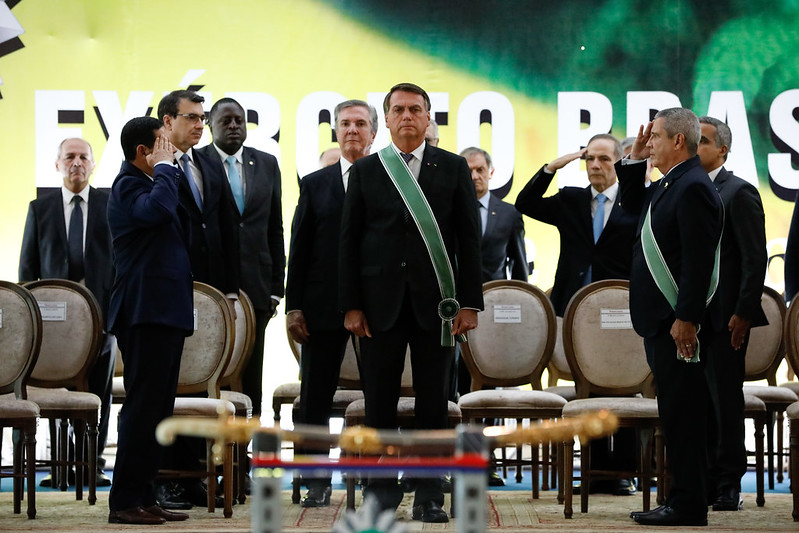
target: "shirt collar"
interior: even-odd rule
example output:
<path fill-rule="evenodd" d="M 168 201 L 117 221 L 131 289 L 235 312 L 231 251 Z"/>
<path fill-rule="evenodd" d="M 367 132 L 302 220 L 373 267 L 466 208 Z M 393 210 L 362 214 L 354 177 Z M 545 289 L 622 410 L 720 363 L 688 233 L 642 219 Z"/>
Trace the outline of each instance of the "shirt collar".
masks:
<path fill-rule="evenodd" d="M 612 185 L 605 189 L 602 193 L 608 200 L 612 205 L 615 201 L 618 191 L 619 184 L 617 180 Z M 591 188 L 592 200 L 596 198 L 599 193 L 592 185 Z"/>
<path fill-rule="evenodd" d="M 69 205 L 73 198 L 76 194 L 71 191 L 62 185 L 61 189 L 62 191 L 62 197 L 65 205 Z M 77 195 L 80 196 L 84 203 L 84 206 L 88 204 L 90 186 L 87 184 Z"/>
<path fill-rule="evenodd" d="M 478 198 L 477 200 L 481 205 L 487 209 L 488 209 L 491 194 L 489 190 L 482 198 Z"/>
<path fill-rule="evenodd" d="M 420 161 L 422 161 L 426 144 L 423 140 L 422 143 L 416 148 L 410 152 L 414 157 Z M 396 144 L 392 141 L 394 147 L 398 153 L 402 153 L 402 150 L 399 149 Z"/>
<path fill-rule="evenodd" d="M 224 163 L 231 155 L 236 158 L 236 163 L 243 164 L 243 145 L 233 154 L 228 154 L 222 150 L 215 144 L 212 143 L 212 145 Z"/>
<path fill-rule="evenodd" d="M 339 160 L 340 167 L 341 171 L 341 175 L 344 176 L 349 170 L 353 164 L 344 157 L 342 156 Z"/>
<path fill-rule="evenodd" d="M 716 178 L 720 172 L 723 167 L 723 165 L 707 173 L 711 181 L 714 182 Z"/>

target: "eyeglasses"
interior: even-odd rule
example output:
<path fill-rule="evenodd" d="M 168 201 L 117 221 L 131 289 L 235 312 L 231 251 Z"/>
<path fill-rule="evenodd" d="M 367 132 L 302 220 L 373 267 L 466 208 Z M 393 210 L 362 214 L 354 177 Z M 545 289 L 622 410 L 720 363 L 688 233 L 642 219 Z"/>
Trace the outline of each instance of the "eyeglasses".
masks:
<path fill-rule="evenodd" d="M 189 121 L 193 123 L 199 121 L 206 123 L 207 119 L 207 115 L 200 115 L 192 113 L 179 113 L 174 116 L 178 117 L 177 116 L 185 118 Z"/>

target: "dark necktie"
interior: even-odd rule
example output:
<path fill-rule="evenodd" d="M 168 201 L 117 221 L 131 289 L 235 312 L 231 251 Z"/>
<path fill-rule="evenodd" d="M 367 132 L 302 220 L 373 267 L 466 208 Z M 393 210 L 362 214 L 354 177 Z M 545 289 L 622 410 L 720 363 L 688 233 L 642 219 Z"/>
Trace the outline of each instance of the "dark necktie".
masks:
<path fill-rule="evenodd" d="M 203 204 L 201 196 L 199 190 L 195 181 L 190 167 L 189 158 L 188 154 L 184 153 L 180 159 L 183 164 L 183 171 L 187 179 L 194 198 L 197 205 L 200 211 L 202 211 Z"/>
<path fill-rule="evenodd" d="M 413 158 L 414 157 L 413 154 L 408 153 L 400 152 L 400 154 L 402 158 L 406 163 L 408 165 Z"/>
<path fill-rule="evenodd" d="M 68 278 L 73 281 L 81 281 L 84 277 L 83 237 L 83 212 L 81 206 L 82 197 L 76 195 L 72 197 L 73 210 L 70 219 L 67 238 L 68 240 Z"/>
<path fill-rule="evenodd" d="M 412 225 L 413 221 L 410 213 L 406 205 L 403 202 L 403 220 L 406 226 Z M 413 154 L 408 153 L 400 152 L 401 157 L 407 165 L 414 158 Z M 412 170 L 410 175 L 413 175 Z"/>

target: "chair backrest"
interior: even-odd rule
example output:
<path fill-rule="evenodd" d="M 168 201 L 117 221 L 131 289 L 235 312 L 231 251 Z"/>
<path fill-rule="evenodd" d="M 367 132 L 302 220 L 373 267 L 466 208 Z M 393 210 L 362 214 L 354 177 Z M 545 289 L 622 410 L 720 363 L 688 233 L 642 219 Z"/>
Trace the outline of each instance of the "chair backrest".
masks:
<path fill-rule="evenodd" d="M 358 362 L 358 354 L 357 341 L 352 338 L 347 342 L 344 358 L 341 365 L 339 379 L 338 383 L 340 387 L 347 389 L 359 390 L 362 388 Z M 411 395 L 412 387 L 412 374 L 410 366 L 410 353 L 408 349 L 406 356 L 405 365 L 402 377 L 402 395 Z M 299 365 L 301 360 L 301 349 L 302 345 L 294 340 L 288 328 L 288 319 L 286 319 L 286 332 L 288 343 L 293 354 Z"/>
<path fill-rule="evenodd" d="M 777 370 L 785 355 L 785 344 L 784 329 L 786 313 L 786 308 L 783 297 L 776 291 L 769 287 L 764 287 L 761 299 L 761 304 L 768 320 L 768 325 L 752 328 L 745 357 L 745 381 L 754 381 L 766 379 L 769 385 L 777 386 L 776 376 Z"/>
<path fill-rule="evenodd" d="M 193 298 L 196 326 L 192 336 L 186 338 L 182 352 L 177 391 L 179 395 L 207 392 L 209 398 L 219 398 L 219 380 L 231 356 L 235 342 L 235 328 L 233 318 L 224 294 L 209 285 L 195 281 Z"/>
<path fill-rule="evenodd" d="M 85 286 L 73 281 L 58 279 L 47 279 L 28 283 L 24 285 L 36 299 L 40 309 L 42 320 L 42 341 L 39 355 L 28 384 L 40 387 L 64 387 L 73 388 L 79 391 L 88 391 L 88 375 L 96 360 L 102 347 L 103 329 L 101 310 L 94 296 Z"/>
<path fill-rule="evenodd" d="M 255 313 L 253 305 L 249 297 L 244 291 L 240 290 L 238 299 L 235 304 L 236 315 L 235 322 L 235 339 L 232 354 L 220 380 L 220 386 L 228 386 L 234 391 L 243 392 L 242 383 L 242 374 L 252 354 L 255 338 Z"/>
<path fill-rule="evenodd" d="M 478 327 L 468 333 L 468 342 L 461 344 L 463 358 L 472 377 L 472 391 L 480 390 L 484 385 L 499 386 L 515 386 L 529 384 L 540 389 L 541 374 L 551 359 L 556 339 L 556 317 L 551 303 L 543 291 L 528 283 L 516 280 L 497 280 L 484 283 L 483 288 L 485 310 L 478 313 Z"/>
<path fill-rule="evenodd" d="M 38 359 L 42 336 L 42 323 L 38 305 L 32 294 L 26 289 L 17 284 L 6 281 L 0 281 L 0 347 L 2 347 L 2 364 L 0 364 L 0 395 L 13 392 L 18 399 L 26 399 L 25 385 Z"/>
<path fill-rule="evenodd" d="M 548 368 L 550 375 L 549 385 L 556 385 L 558 379 L 573 381 L 563 345 L 563 317 L 556 317 L 557 323 L 556 329 L 557 333 L 556 342 Z"/>
<path fill-rule="evenodd" d="M 625 280 L 604 280 L 587 285 L 578 291 L 572 298 L 566 310 L 563 323 L 564 350 L 574 379 L 578 398 L 586 398 L 590 395 L 619 396 L 639 393 L 653 398 L 653 377 L 646 358 L 643 339 L 633 330 L 629 312 L 629 282 Z"/>

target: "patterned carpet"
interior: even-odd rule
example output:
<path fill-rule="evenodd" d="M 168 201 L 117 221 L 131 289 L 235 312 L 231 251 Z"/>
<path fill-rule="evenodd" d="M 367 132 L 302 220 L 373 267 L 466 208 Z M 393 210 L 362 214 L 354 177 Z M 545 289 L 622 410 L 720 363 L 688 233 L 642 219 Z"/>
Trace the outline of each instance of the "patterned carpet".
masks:
<path fill-rule="evenodd" d="M 12 512 L 12 501 L 10 492 L 0 492 L 0 531 L 101 532 L 113 531 L 226 532 L 246 532 L 251 530 L 250 500 L 243 505 L 235 505 L 232 519 L 224 519 L 220 511 L 210 515 L 203 509 L 189 510 L 190 520 L 182 523 L 170 523 L 156 527 L 119 526 L 107 524 L 107 492 L 99 492 L 97 505 L 90 507 L 86 501 L 75 501 L 72 492 L 42 491 L 37 493 L 37 519 L 28 521 L 24 513 L 16 516 Z M 581 514 L 576 507 L 573 520 L 563 518 L 563 507 L 557 504 L 555 491 L 544 492 L 539 500 L 532 500 L 526 491 L 489 491 L 486 530 L 551 532 L 578 531 L 583 532 L 648 531 L 628 518 L 629 511 L 639 509 L 640 496 L 624 497 L 591 495 L 589 513 Z M 697 528 L 701 531 L 758 532 L 798 531 L 799 527 L 791 518 L 791 498 L 789 494 L 766 494 L 766 507 L 756 508 L 753 494 L 745 494 L 744 510 L 740 512 L 709 513 L 709 528 Z M 333 525 L 342 518 L 345 508 L 345 491 L 335 490 L 330 508 L 306 509 L 290 504 L 290 492 L 283 491 L 283 532 L 330 531 Z M 397 521 L 409 531 L 455 531 L 455 523 L 443 524 L 425 524 L 411 520 L 411 496 L 407 495 L 397 513 Z M 686 527 L 678 531 L 690 531 Z"/>

